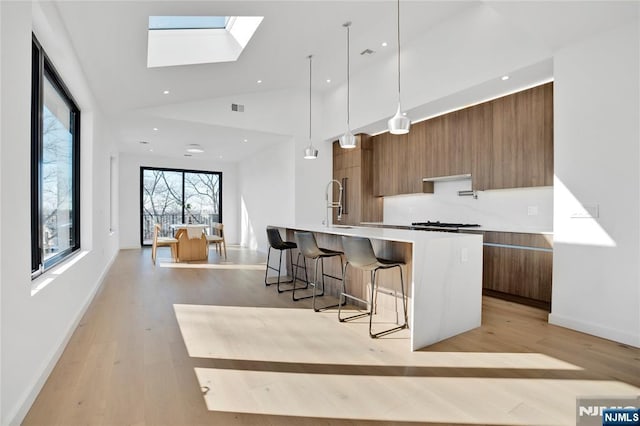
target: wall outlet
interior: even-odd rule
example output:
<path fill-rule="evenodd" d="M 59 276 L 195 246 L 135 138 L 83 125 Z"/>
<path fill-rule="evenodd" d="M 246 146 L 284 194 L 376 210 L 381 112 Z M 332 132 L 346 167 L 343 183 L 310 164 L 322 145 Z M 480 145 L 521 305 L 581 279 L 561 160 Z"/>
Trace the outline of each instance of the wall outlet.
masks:
<path fill-rule="evenodd" d="M 599 204 L 583 204 L 571 214 L 571 218 L 599 218 Z"/>
<path fill-rule="evenodd" d="M 538 206 L 528 206 L 527 212 L 528 216 L 537 216 L 538 214 Z"/>

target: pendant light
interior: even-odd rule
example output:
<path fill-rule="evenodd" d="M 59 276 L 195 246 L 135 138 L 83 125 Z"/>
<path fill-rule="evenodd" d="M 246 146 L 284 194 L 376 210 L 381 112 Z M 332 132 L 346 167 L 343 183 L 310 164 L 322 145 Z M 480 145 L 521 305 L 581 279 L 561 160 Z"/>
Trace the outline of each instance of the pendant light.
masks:
<path fill-rule="evenodd" d="M 400 55 L 400 1 L 397 0 L 397 46 L 398 50 L 397 54 L 398 64 L 398 101 L 397 110 L 394 116 L 388 120 L 388 129 L 391 134 L 406 134 L 409 132 L 410 124 L 410 120 L 402 113 L 400 100 L 401 90 Z"/>
<path fill-rule="evenodd" d="M 308 55 L 309 63 L 309 146 L 305 148 L 304 153 L 304 159 L 316 159 L 318 155 L 318 150 L 313 146 L 312 141 L 312 79 L 312 55 Z"/>
<path fill-rule="evenodd" d="M 347 126 L 346 131 L 339 139 L 340 148 L 351 149 L 356 147 L 356 139 L 350 129 L 350 30 L 351 22 L 349 21 L 342 25 L 347 29 L 347 98 Z"/>

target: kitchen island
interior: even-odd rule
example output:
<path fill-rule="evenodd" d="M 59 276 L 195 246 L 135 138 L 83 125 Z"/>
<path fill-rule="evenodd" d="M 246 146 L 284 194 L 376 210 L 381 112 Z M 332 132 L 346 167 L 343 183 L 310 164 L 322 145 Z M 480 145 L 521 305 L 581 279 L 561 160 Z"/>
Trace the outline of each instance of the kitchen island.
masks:
<path fill-rule="evenodd" d="M 408 300 L 410 339 L 411 350 L 416 350 L 477 327 L 481 326 L 482 286 L 482 235 L 440 232 L 429 232 L 398 229 L 346 226 L 298 225 L 273 225 L 285 231 L 287 240 L 294 241 L 294 231 L 309 231 L 315 233 L 319 246 L 341 250 L 340 235 L 371 238 L 377 256 L 406 262 L 405 283 Z M 362 274 L 354 278 L 361 283 L 363 298 L 368 299 L 365 288 L 368 284 L 368 274 Z M 381 277 L 380 284 L 385 287 L 384 281 L 394 279 L 392 273 Z M 353 279 L 354 270 L 350 269 L 348 278 L 350 285 Z M 333 274 L 339 271 L 339 264 L 333 266 Z"/>

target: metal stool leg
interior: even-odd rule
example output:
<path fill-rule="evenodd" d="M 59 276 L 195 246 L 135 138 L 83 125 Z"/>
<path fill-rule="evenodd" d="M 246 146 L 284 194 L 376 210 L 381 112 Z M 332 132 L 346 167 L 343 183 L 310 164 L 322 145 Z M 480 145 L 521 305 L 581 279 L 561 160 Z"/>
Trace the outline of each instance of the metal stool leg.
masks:
<path fill-rule="evenodd" d="M 295 290 L 306 289 L 307 289 L 310 283 L 309 284 L 308 273 L 306 263 L 306 257 L 303 256 L 303 262 L 305 274 L 305 283 L 306 283 L 305 287 L 296 287 L 297 279 L 297 267 L 296 270 L 296 277 L 294 277 L 294 280 L 292 292 L 292 300 L 295 301 L 306 299 L 313 297 L 312 295 L 310 296 L 296 297 L 295 294 Z M 298 254 L 298 258 L 299 258 L 300 254 Z M 298 259 L 297 263 L 299 263 Z"/>
<path fill-rule="evenodd" d="M 367 305 L 371 305 L 364 300 L 351 295 L 346 292 L 347 267 L 349 264 L 347 261 L 344 265 L 343 270 L 342 291 L 340 295 L 338 307 L 338 318 L 339 322 L 344 322 L 349 320 L 363 317 L 371 314 L 371 312 L 369 311 L 353 315 L 343 318 L 341 316 L 341 307 L 347 303 L 347 299 L 351 299 L 356 300 Z M 344 302 L 342 301 L 344 296 Z"/>
<path fill-rule="evenodd" d="M 324 258 L 320 258 L 321 262 L 322 275 L 321 276 L 322 288 L 322 292 L 317 296 L 323 296 L 325 292 L 325 277 L 333 278 L 334 279 L 339 280 L 340 278 L 327 274 L 325 274 L 324 269 Z M 317 312 L 337 307 L 340 308 L 341 305 L 340 298 L 337 304 L 328 305 L 321 308 L 316 308 L 315 303 L 315 299 L 314 297 L 313 308 L 316 313 Z M 342 256 L 338 256 L 340 257 L 341 267 L 340 269 L 344 275 L 343 269 L 343 265 Z M 317 274 L 317 265 L 316 267 L 316 276 Z M 315 293 L 315 286 L 314 288 L 314 295 Z"/>
<path fill-rule="evenodd" d="M 277 289 L 279 293 L 294 290 L 290 289 L 280 290 L 280 284 L 285 284 L 292 283 L 295 279 L 291 279 L 286 281 L 281 280 L 282 254 L 283 250 L 280 250 L 278 267 L 277 269 L 269 264 L 270 260 L 270 253 L 272 248 L 269 246 L 265 274 L 265 286 L 269 286 L 273 284 L 277 284 Z M 270 269 L 277 272 L 278 274 L 276 282 L 268 282 L 268 272 Z M 290 249 L 284 249 L 289 251 L 290 257 L 291 263 L 292 261 L 292 255 Z M 292 269 L 297 265 L 292 264 Z"/>
<path fill-rule="evenodd" d="M 280 289 L 280 279 L 278 279 L 277 288 L 278 293 L 282 293 L 288 291 L 292 291 L 293 289 L 294 288 L 290 288 L 283 290 Z M 290 260 L 291 268 L 293 271 L 294 265 L 292 259 L 292 253 L 290 249 L 288 249 Z M 287 281 L 283 281 L 282 283 L 291 283 L 295 280 L 294 279 L 293 277 L 292 279 Z M 295 278 L 295 273 L 293 275 Z M 286 254 L 285 257 L 286 259 Z"/>
<path fill-rule="evenodd" d="M 398 326 L 393 328 L 381 331 L 377 333 L 372 333 L 372 322 L 373 314 L 370 318 L 369 329 L 369 333 L 371 338 L 376 338 L 401 329 L 408 328 L 408 324 L 405 298 L 404 287 L 404 281 L 403 277 L 402 268 L 400 265 L 395 265 L 400 269 L 401 289 L 402 296 L 403 298 L 404 324 Z M 375 288 L 375 281 L 377 273 L 377 269 L 373 271 L 372 284 L 371 300 L 373 301 L 374 294 Z M 372 306 L 372 312 L 374 309 Z"/>
<path fill-rule="evenodd" d="M 266 264 L 265 275 L 265 277 L 264 281 L 266 287 L 267 286 L 271 285 L 271 284 L 267 282 L 267 280 L 268 272 L 270 268 L 269 264 L 271 248 L 270 245 L 268 249 L 268 254 Z"/>

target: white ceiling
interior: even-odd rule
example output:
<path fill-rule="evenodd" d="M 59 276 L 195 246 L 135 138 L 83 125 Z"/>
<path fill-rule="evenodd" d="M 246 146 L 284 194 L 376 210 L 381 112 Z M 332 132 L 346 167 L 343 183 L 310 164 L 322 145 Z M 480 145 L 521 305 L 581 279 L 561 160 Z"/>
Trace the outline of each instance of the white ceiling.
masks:
<path fill-rule="evenodd" d="M 395 2 L 383 1 L 235 1 L 58 1 L 57 7 L 93 92 L 101 108 L 113 118 L 115 127 L 122 138 L 121 151 L 146 152 L 153 148 L 153 155 L 182 156 L 188 143 L 200 143 L 207 151 L 203 156 L 230 161 L 236 161 L 273 143 L 285 140 L 290 136 L 255 130 L 251 131 L 236 126 L 207 125 L 155 116 L 150 111 L 200 100 L 308 87 L 308 54 L 314 54 L 314 87 L 321 91 L 333 90 L 345 80 L 345 31 L 341 24 L 351 20 L 352 73 L 375 64 L 383 56 L 395 54 Z M 405 1 L 401 1 L 402 39 L 407 42 L 426 32 L 432 27 L 472 7 L 490 7 L 509 20 L 513 25 L 553 50 L 579 38 L 607 28 L 638 14 L 638 1 L 574 1 L 562 2 L 490 1 Z M 258 15 L 266 17 L 237 62 L 153 68 L 147 68 L 147 28 L 149 15 Z M 362 56 L 357 54 L 367 48 L 377 51 L 374 55 Z M 150 141 L 150 145 L 139 145 L 140 140 Z M 380 47 L 383 41 L 389 42 L 389 47 Z"/>

